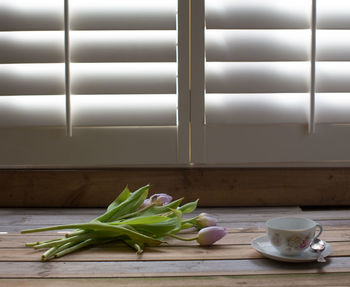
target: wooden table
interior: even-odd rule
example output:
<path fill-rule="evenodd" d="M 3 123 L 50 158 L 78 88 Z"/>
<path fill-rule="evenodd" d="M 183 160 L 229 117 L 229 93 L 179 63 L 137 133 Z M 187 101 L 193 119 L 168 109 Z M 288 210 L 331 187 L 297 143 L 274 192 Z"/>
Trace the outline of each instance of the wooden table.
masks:
<path fill-rule="evenodd" d="M 0 286 L 104 286 L 158 286 L 269 286 L 350 286 L 350 210 L 302 210 L 296 206 L 289 208 L 225 208 L 197 209 L 196 213 L 207 212 L 217 217 L 219 224 L 228 228 L 229 234 L 213 247 L 199 247 L 195 243 L 170 240 L 168 246 L 146 248 L 143 255 L 136 255 L 134 251 L 119 243 L 108 244 L 104 246 L 86 249 L 53 261 L 44 263 L 40 262 L 41 252 L 23 246 L 25 242 L 48 240 L 63 235 L 56 232 L 51 232 L 22 235 L 18 232 L 22 229 L 51 225 L 86 221 L 101 213 L 102 209 L 0 209 Z M 285 215 L 295 215 L 308 217 L 323 224 L 324 232 L 322 238 L 331 244 L 333 251 L 326 263 L 284 263 L 265 259 L 250 246 L 250 240 L 265 233 L 264 222 L 269 218 Z"/>

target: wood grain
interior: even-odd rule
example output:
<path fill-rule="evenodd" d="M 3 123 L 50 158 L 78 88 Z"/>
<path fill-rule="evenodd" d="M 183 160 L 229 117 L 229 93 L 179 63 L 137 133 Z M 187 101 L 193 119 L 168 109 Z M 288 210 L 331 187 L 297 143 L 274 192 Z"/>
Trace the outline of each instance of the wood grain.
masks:
<path fill-rule="evenodd" d="M 336 257 L 328 260 L 327 264 L 303 263 L 298 264 L 278 262 L 266 259 L 244 260 L 216 260 L 166 261 L 129 261 L 95 262 L 48 262 L 43 264 L 42 262 L 0 262 L 0 278 L 121 278 L 126 277 L 130 278 L 139 277 L 145 278 L 156 277 L 160 277 L 207 276 L 236 275 L 249 275 L 306 274 L 312 274 L 335 273 L 350 272 L 350 257 Z"/>
<path fill-rule="evenodd" d="M 103 207 L 113 200 L 125 185 L 129 184 L 132 190 L 148 183 L 152 184 L 152 193 L 166 192 L 176 198 L 183 197 L 188 201 L 200 198 L 200 206 L 273 206 L 282 205 L 286 206 L 307 205 L 327 206 L 332 205 L 350 205 L 350 168 L 268 168 L 264 169 L 220 168 L 120 168 L 116 169 L 96 170 L 0 170 L 1 207 Z"/>
<path fill-rule="evenodd" d="M 142 255 L 138 255 L 131 249 L 123 245 L 111 246 L 103 248 L 99 247 L 88 248 L 66 256 L 62 258 L 55 259 L 54 261 L 77 262 L 85 261 L 88 262 L 127 261 L 157 261 L 212 260 L 221 260 L 251 259 L 264 258 L 249 245 L 243 245 L 237 244 L 235 245 L 216 245 L 209 247 L 203 247 L 195 245 L 191 246 L 180 246 L 176 247 L 172 246 L 162 247 L 147 247 Z M 0 262 L 6 261 L 11 262 L 22 261 L 40 261 L 43 251 L 30 248 L 0 248 Z M 350 245 L 348 241 L 346 242 L 332 242 L 332 258 L 343 256 L 350 256 Z"/>
<path fill-rule="evenodd" d="M 137 287 L 143 286 L 156 287 L 179 287 L 177 286 L 190 287 L 198 286 L 207 287 L 223 287 L 248 286 L 252 287 L 256 286 L 265 287 L 286 286 L 284 287 L 307 286 L 318 286 L 322 287 L 337 286 L 349 286 L 350 278 L 350 274 L 338 273 L 332 273 L 330 274 L 313 274 L 305 275 L 301 274 L 275 275 L 238 276 L 186 277 L 178 278 L 174 277 L 154 278 L 118 278 L 98 279 L 90 278 L 89 280 L 83 279 L 76 279 L 72 278 L 68 279 L 0 279 L 0 286 L 13 287 L 34 287 L 41 286 L 60 287 L 64 286 L 77 287 L 110 287 L 114 286 Z"/>
<path fill-rule="evenodd" d="M 118 285 L 130 287 L 143 286 L 161 287 L 192 286 L 288 286 L 349 286 L 350 278 L 350 222 L 348 209 L 304 211 L 298 208 L 280 208 L 212 208 L 198 209 L 197 212 L 213 213 L 225 226 L 230 226 L 228 235 L 212 247 L 202 247 L 193 242 L 183 242 L 172 239 L 164 246 L 146 248 L 144 254 L 139 256 L 131 249 L 120 243 L 111 243 L 86 249 L 46 263 L 39 262 L 42 251 L 24 247 L 24 242 L 50 239 L 65 236 L 56 232 L 25 234 L 12 233 L 0 235 L 0 286 L 16 287 L 21 286 L 70 286 L 77 287 L 102 286 L 106 287 Z M 250 240 L 265 233 L 264 222 L 268 216 L 276 217 L 290 214 L 312 218 L 324 224 L 324 231 L 322 238 L 331 244 L 333 251 L 325 264 L 315 262 L 294 264 L 273 261 L 264 258 L 250 246 Z M 100 213 L 102 209 L 0 209 L 0 231 L 10 227 L 15 229 L 35 227 L 44 224 L 66 223 L 79 219 L 88 220 Z M 192 237 L 195 231 L 182 234 Z"/>
<path fill-rule="evenodd" d="M 341 287 L 344 286 L 348 287 L 350 280 L 350 274 L 340 273 L 332 273 L 328 274 L 310 274 L 306 275 L 302 274 L 274 275 L 238 276 L 217 276 L 207 277 L 203 276 L 197 277 L 182 277 L 178 278 L 174 277 L 152 278 L 106 278 L 101 279 L 89 278 L 89 280 L 83 279 L 73 279 L 75 278 L 66 279 L 0 279 L 0 286 L 9 287 L 35 287 L 40 286 L 61 287 L 65 286 L 76 287 L 113 287 L 117 286 L 134 287 L 146 286 L 149 287 L 180 287 L 178 286 L 189 287 L 199 286 L 206 287 L 233 287 L 237 286 L 264 287 L 278 287 L 283 286 L 287 287 L 310 286 L 318 286 L 322 287 L 337 286 Z"/>
<path fill-rule="evenodd" d="M 58 238 L 62 238 L 64 234 L 58 234 L 48 233 L 42 234 L 34 233 L 32 234 L 14 234 L 0 235 L 0 248 L 19 248 L 24 247 L 26 242 L 32 242 L 43 241 Z M 238 244 L 243 245 L 249 245 L 251 240 L 257 237 L 265 234 L 265 232 L 234 232 L 238 230 L 229 230 L 228 234 L 218 242 L 221 245 L 234 245 Z M 350 241 L 350 230 L 340 230 L 333 228 L 329 227 L 323 232 L 322 238 L 328 242 L 339 242 Z M 194 246 L 198 244 L 195 242 L 191 242 L 181 241 L 171 238 L 167 238 L 168 246 Z M 182 235 L 184 237 L 194 237 L 195 233 L 191 233 Z M 118 245 L 117 243 L 110 243 L 102 246 L 106 247 Z"/>

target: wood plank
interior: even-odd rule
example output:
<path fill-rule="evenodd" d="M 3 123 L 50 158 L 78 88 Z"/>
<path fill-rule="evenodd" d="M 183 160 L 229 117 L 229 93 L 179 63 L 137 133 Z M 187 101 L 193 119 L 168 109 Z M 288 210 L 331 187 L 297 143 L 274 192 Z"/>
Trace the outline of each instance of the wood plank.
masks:
<path fill-rule="evenodd" d="M 0 216 L 13 215 L 23 215 L 27 216 L 38 215 L 45 215 L 49 216 L 54 215 L 58 216 L 65 215 L 85 215 L 93 217 L 101 214 L 106 210 L 105 206 L 104 208 L 47 208 L 44 207 L 40 208 L 28 208 L 13 207 L 9 208 L 0 208 Z"/>
<path fill-rule="evenodd" d="M 116 286 L 139 287 L 145 286 L 160 287 L 179 287 L 177 286 L 190 287 L 197 286 L 210 287 L 214 286 L 219 287 L 243 286 L 258 287 L 278 287 L 283 286 L 287 287 L 308 286 L 317 286 L 321 287 L 336 286 L 349 286 L 350 278 L 350 274 L 340 273 L 321 274 L 271 275 L 243 276 L 233 276 L 191 277 L 178 277 L 150 278 L 115 278 L 101 279 L 89 278 L 89 280 L 72 278 L 68 279 L 0 279 L 0 286 L 13 287 L 34 287 L 41 286 L 60 287 L 64 286 L 77 287 L 112 287 Z"/>
<path fill-rule="evenodd" d="M 72 214 L 68 209 L 55 209 L 55 214 L 49 209 L 43 208 L 41 209 L 37 209 L 33 212 L 28 210 L 26 214 L 22 211 L 18 210 L 18 212 L 10 214 L 3 214 L 0 213 L 0 225 L 50 225 L 65 224 L 89 221 L 102 214 L 105 210 L 100 208 L 99 213 L 93 214 Z M 220 208 L 222 209 L 214 208 L 198 208 L 190 214 L 184 214 L 183 217 L 188 218 L 194 217 L 203 212 L 209 213 L 216 218 L 220 223 L 231 222 L 264 221 L 272 217 L 281 216 L 290 216 L 302 213 L 299 207 L 285 207 L 283 208 L 252 208 Z M 349 214 L 349 220 L 350 218 L 350 212 Z"/>
<path fill-rule="evenodd" d="M 218 260 L 251 259 L 264 258 L 261 254 L 257 252 L 249 245 L 216 245 L 209 247 L 204 247 L 196 245 L 192 246 L 185 246 L 151 247 L 147 247 L 142 255 L 137 255 L 131 248 L 119 244 L 117 245 L 110 245 L 107 247 L 94 247 L 79 251 L 73 254 L 67 255 L 61 258 L 55 259 L 55 261 L 75 262 L 82 261 L 90 262 L 125 261 L 160 261 L 183 260 Z M 4 262 L 27 261 L 40 261 L 41 255 L 44 251 L 40 250 L 35 250 L 31 248 L 0 248 L 0 261 Z M 332 257 L 350 256 L 350 242 L 332 242 Z"/>
<path fill-rule="evenodd" d="M 88 221 L 102 214 L 106 209 L 94 209 L 96 213 L 87 213 L 85 209 L 79 209 L 82 213 L 74 213 L 69 209 L 65 208 L 61 210 L 46 208 L 41 208 L 39 209 L 14 209 L 14 211 L 10 209 L 0 209 L 0 225 L 50 225 L 65 224 Z M 255 208 L 198 208 L 190 214 L 184 214 L 183 217 L 188 218 L 196 216 L 202 212 L 206 212 L 217 218 L 218 221 L 223 223 L 228 222 L 233 222 L 260 221 L 264 221 L 272 217 L 281 216 L 287 216 L 298 215 L 302 216 L 301 209 L 297 207 L 267 208 L 261 208 L 257 207 Z M 350 219 L 350 213 L 347 219 Z"/>
<path fill-rule="evenodd" d="M 307 205 L 327 206 L 332 205 L 350 205 L 350 194 L 348 190 L 350 183 L 350 168 L 190 168 L 119 168 L 115 169 L 53 170 L 0 170 L 1 207 L 26 207 L 30 206 L 53 207 L 104 207 L 115 198 L 125 185 L 129 184 L 132 189 L 142 186 L 148 183 L 152 183 L 152 193 L 167 192 L 176 198 L 184 197 L 189 201 L 199 198 L 201 206 L 273 206 L 284 205 L 288 206 Z"/>
<path fill-rule="evenodd" d="M 327 264 L 311 263 L 303 263 L 299 264 L 275 262 L 267 259 L 245 260 L 181 261 L 152 261 L 146 262 L 142 261 L 128 262 L 95 262 L 49 262 L 45 263 L 37 262 L 0 262 L 0 278 L 101 278 L 144 277 L 194 276 L 244 275 L 293 274 L 320 274 L 329 273 L 350 272 L 350 257 L 338 257 L 330 259 Z"/>
<path fill-rule="evenodd" d="M 35 233 L 31 234 L 16 234 L 0 235 L 0 248 L 19 248 L 24 247 L 26 242 L 30 242 L 43 241 L 57 238 L 61 238 L 64 236 L 61 234 L 42 234 Z M 229 229 L 229 233 L 222 239 L 219 242 L 220 245 L 250 244 L 251 240 L 257 237 L 265 234 L 265 232 L 232 232 Z M 344 230 L 325 229 L 322 238 L 328 242 L 350 241 L 350 229 Z M 185 246 L 194 245 L 197 243 L 191 242 L 180 241 L 172 238 L 167 238 L 166 240 L 170 246 Z M 183 237 L 192 237 L 196 234 L 193 231 L 192 233 L 184 234 Z"/>
<path fill-rule="evenodd" d="M 342 210 L 304 211 L 297 207 L 287 207 L 285 208 L 203 208 L 199 208 L 194 212 L 190 214 L 185 214 L 183 218 L 188 218 L 196 216 L 200 213 L 204 212 L 209 213 L 216 218 L 220 224 L 230 224 L 232 225 L 240 223 L 258 223 L 260 227 L 267 220 L 274 217 L 287 216 L 294 216 L 311 218 L 316 221 L 335 224 L 338 222 L 350 222 L 350 210 L 346 209 Z M 64 209 L 60 210 L 56 209 L 53 210 L 44 208 L 38 209 L 0 209 L 0 228 L 17 225 L 22 226 L 27 225 L 40 226 L 64 224 L 88 221 L 103 213 L 104 209 L 94 209 L 90 212 L 87 211 L 90 209 Z"/>
<path fill-rule="evenodd" d="M 234 222 L 220 223 L 218 224 L 225 227 L 233 232 L 248 232 L 265 232 L 265 221 L 261 222 L 257 222 L 251 221 L 253 222 Z M 350 220 L 318 220 L 317 222 L 323 225 L 324 228 L 328 228 L 330 227 L 339 230 L 344 230 L 349 229 L 350 224 Z M 40 224 L 38 225 L 0 225 L 0 232 L 18 233 L 22 230 L 32 228 L 38 228 L 44 226 Z M 44 225 L 47 226 L 52 226 L 50 225 Z"/>

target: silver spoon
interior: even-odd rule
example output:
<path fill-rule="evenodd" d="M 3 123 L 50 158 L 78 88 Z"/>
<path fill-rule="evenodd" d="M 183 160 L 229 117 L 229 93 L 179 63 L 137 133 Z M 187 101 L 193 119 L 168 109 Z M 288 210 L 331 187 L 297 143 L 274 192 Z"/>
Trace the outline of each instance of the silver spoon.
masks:
<path fill-rule="evenodd" d="M 318 253 L 317 262 L 326 262 L 326 261 L 323 255 L 322 256 L 322 252 L 325 248 L 325 241 L 322 240 L 318 238 L 316 238 L 311 242 L 310 247 L 313 251 Z"/>

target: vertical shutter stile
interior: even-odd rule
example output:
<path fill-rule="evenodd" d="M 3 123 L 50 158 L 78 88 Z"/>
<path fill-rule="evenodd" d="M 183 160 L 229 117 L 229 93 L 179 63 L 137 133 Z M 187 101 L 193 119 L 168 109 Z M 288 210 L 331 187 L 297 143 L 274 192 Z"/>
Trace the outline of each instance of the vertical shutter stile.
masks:
<path fill-rule="evenodd" d="M 316 73 L 316 35 L 317 15 L 317 11 L 316 0 L 312 0 L 312 4 L 311 27 L 311 64 L 310 85 L 310 101 L 309 122 L 309 132 L 310 134 L 314 133 L 315 129 L 315 89 L 316 85 L 315 81 Z"/>
<path fill-rule="evenodd" d="M 176 53 L 177 61 L 177 96 L 178 100 L 177 105 L 177 157 L 178 162 L 182 164 L 188 164 L 190 157 L 190 137 L 189 133 L 190 113 L 190 105 L 189 72 L 189 44 L 190 38 L 189 31 L 190 27 L 189 16 L 190 4 L 188 0 L 178 0 L 177 13 L 177 49 Z"/>
<path fill-rule="evenodd" d="M 71 109 L 70 92 L 70 43 L 69 39 L 70 35 L 69 34 L 70 30 L 69 9 L 69 0 L 64 0 L 64 16 L 65 38 L 65 85 L 66 107 L 66 125 L 67 135 L 72 137 Z"/>

